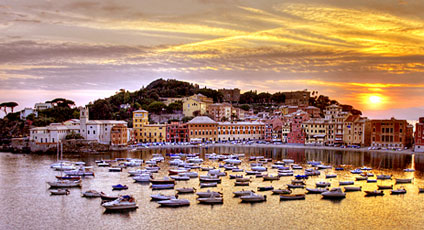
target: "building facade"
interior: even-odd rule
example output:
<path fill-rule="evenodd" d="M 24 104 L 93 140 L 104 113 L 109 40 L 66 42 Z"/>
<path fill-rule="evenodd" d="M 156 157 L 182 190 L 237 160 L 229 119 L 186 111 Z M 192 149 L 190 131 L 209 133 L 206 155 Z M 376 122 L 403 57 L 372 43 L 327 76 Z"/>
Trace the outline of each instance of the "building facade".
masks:
<path fill-rule="evenodd" d="M 289 118 L 290 128 L 290 132 L 287 137 L 287 143 L 292 144 L 305 144 L 305 141 L 306 135 L 303 129 L 302 124 L 306 121 L 310 119 L 309 114 L 303 111 L 299 110 L 297 112 L 290 114 Z"/>
<path fill-rule="evenodd" d="M 120 124 L 121 125 L 116 125 L 112 127 L 111 132 L 111 145 L 117 145 L 121 146 L 123 145 L 127 145 L 128 141 L 131 139 L 129 135 L 130 135 L 130 133 L 127 127 L 127 126 Z"/>
<path fill-rule="evenodd" d="M 366 146 L 370 146 L 371 130 L 371 122 L 367 118 L 363 118 L 358 115 L 349 115 L 345 120 L 343 124 L 343 140 L 344 144 L 349 146 L 351 145 L 362 146 L 360 147 Z"/>
<path fill-rule="evenodd" d="M 228 121 L 232 119 L 232 112 L 233 108 L 231 104 L 227 103 L 214 103 L 216 104 L 212 104 L 207 107 L 207 112 L 210 116 L 211 114 L 212 119 L 218 122 L 223 121 Z"/>
<path fill-rule="evenodd" d="M 283 104 L 293 106 L 305 107 L 309 106 L 310 92 L 306 90 L 302 91 L 286 92 L 282 93 L 285 95 L 285 103 Z"/>
<path fill-rule="evenodd" d="M 420 121 L 416 124 L 414 144 L 414 152 L 424 152 L 424 117 L 420 117 L 419 120 Z"/>
<path fill-rule="evenodd" d="M 371 120 L 371 146 L 374 147 L 391 149 L 409 147 L 411 144 L 412 136 L 411 127 L 406 120 L 399 120 L 392 118 L 387 120 Z"/>
<path fill-rule="evenodd" d="M 188 126 L 189 125 L 178 122 L 172 122 L 166 126 L 166 141 L 169 142 L 177 143 L 180 142 L 189 142 L 189 137 Z"/>
<path fill-rule="evenodd" d="M 156 143 L 160 142 L 162 143 L 166 142 L 166 125 L 164 124 L 149 124 L 143 126 L 140 132 L 141 134 L 137 139 L 138 142 L 151 143 Z"/>
<path fill-rule="evenodd" d="M 213 104 L 213 99 L 207 97 L 201 94 L 197 94 L 183 99 L 183 112 L 184 116 L 188 116 L 188 117 L 192 116 L 203 115 L 207 113 L 207 107 L 212 104 Z"/>
<path fill-rule="evenodd" d="M 218 133 L 218 141 L 241 141 L 260 140 L 264 139 L 265 131 L 265 124 L 260 122 L 219 122 L 217 127 Z"/>
<path fill-rule="evenodd" d="M 326 143 L 327 131 L 327 127 L 326 120 L 322 118 L 313 118 L 311 119 L 303 122 L 303 127 L 305 134 L 305 145 L 317 145 L 322 146 Z"/>
<path fill-rule="evenodd" d="M 191 142 L 201 142 L 218 141 L 218 131 L 217 133 L 218 124 L 217 122 L 206 116 L 197 116 L 187 123 L 189 134 L 190 143 Z"/>
<path fill-rule="evenodd" d="M 227 89 L 223 88 L 225 89 L 218 89 L 218 92 L 222 93 L 224 102 L 239 102 L 240 98 L 240 89 L 236 88 L 232 89 Z"/>

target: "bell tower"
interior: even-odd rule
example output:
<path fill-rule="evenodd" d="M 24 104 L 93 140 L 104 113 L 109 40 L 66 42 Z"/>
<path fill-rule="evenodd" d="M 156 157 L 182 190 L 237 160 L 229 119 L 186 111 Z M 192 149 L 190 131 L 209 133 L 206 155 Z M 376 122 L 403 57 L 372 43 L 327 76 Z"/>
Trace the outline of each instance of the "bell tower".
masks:
<path fill-rule="evenodd" d="M 80 107 L 80 132 L 81 136 L 83 136 L 86 140 L 87 138 L 87 124 L 89 120 L 89 109 L 86 107 Z"/>

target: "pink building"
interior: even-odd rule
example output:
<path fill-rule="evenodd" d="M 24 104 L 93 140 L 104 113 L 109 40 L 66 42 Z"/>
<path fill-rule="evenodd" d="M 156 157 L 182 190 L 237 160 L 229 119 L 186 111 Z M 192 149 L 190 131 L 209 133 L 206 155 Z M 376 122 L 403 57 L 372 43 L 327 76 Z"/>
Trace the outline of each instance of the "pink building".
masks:
<path fill-rule="evenodd" d="M 291 129 L 289 134 L 288 135 L 287 139 L 287 143 L 292 144 L 305 144 L 305 133 L 302 127 L 303 122 L 309 120 L 310 118 L 309 114 L 308 113 L 301 110 L 298 110 L 298 111 L 292 114 L 290 114 L 290 127 Z"/>

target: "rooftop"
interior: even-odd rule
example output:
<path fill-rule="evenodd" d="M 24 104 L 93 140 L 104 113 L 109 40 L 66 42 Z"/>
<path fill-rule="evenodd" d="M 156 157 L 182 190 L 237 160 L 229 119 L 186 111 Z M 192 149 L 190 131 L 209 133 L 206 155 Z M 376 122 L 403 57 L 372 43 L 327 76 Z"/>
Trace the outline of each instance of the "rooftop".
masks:
<path fill-rule="evenodd" d="M 189 124 L 217 124 L 217 122 L 216 122 L 210 118 L 206 116 L 198 116 L 192 119 L 192 120 L 187 123 Z"/>

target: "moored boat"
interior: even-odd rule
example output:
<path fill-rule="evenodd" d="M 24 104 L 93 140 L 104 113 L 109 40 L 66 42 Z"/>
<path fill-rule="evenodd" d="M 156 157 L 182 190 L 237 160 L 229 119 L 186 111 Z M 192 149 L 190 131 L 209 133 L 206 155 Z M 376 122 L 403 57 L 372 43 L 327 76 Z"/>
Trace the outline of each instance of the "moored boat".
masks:
<path fill-rule="evenodd" d="M 115 190 L 124 190 L 128 189 L 128 186 L 120 184 L 116 184 L 118 185 L 112 185 L 112 189 Z"/>
<path fill-rule="evenodd" d="M 100 197 L 101 195 L 101 193 L 95 190 L 88 190 L 82 193 L 83 198 L 84 197 L 91 198 Z"/>
<path fill-rule="evenodd" d="M 101 199 L 107 201 L 114 200 L 118 199 L 118 196 L 110 195 L 108 195 L 102 192 L 100 192 L 100 195 Z"/>
<path fill-rule="evenodd" d="M 321 182 L 316 182 L 316 187 L 327 187 L 331 186 L 331 183 L 330 182 L 320 181 Z"/>
<path fill-rule="evenodd" d="M 59 189 L 55 190 L 50 190 L 51 195 L 69 195 L 70 191 L 67 189 Z"/>
<path fill-rule="evenodd" d="M 403 179 L 397 178 L 396 180 L 396 184 L 409 183 L 413 182 L 412 181 L 412 179 L 411 178 L 407 178 Z"/>
<path fill-rule="evenodd" d="M 243 190 L 239 191 L 233 192 L 234 196 L 236 197 L 248 195 L 252 193 L 254 193 L 254 191 L 252 190 Z"/>
<path fill-rule="evenodd" d="M 173 189 L 175 185 L 176 184 L 152 184 L 151 186 L 152 190 L 156 190 L 169 189 Z"/>
<path fill-rule="evenodd" d="M 195 194 L 199 197 L 209 197 L 213 195 L 213 196 L 217 196 L 218 195 L 222 196 L 222 193 L 221 192 L 217 192 L 208 190 L 205 192 L 198 192 Z"/>
<path fill-rule="evenodd" d="M 361 191 L 362 189 L 362 187 L 360 186 L 346 186 L 345 188 L 344 186 L 344 191 L 347 192 L 357 191 Z"/>
<path fill-rule="evenodd" d="M 174 195 L 165 195 L 161 193 L 157 194 L 154 194 L 150 195 L 151 199 L 151 200 L 156 201 L 161 200 L 165 200 L 176 199 L 176 196 Z"/>
<path fill-rule="evenodd" d="M 182 188 L 177 188 L 176 190 L 178 194 L 190 193 L 194 193 L 196 190 L 195 188 L 191 187 L 192 188 L 184 187 Z"/>
<path fill-rule="evenodd" d="M 391 190 L 391 195 L 405 194 L 407 192 L 405 188 L 399 188 L 395 190 Z"/>
<path fill-rule="evenodd" d="M 261 186 L 256 189 L 259 191 L 269 191 L 274 189 L 273 186 Z"/>
<path fill-rule="evenodd" d="M 393 189 L 393 185 L 377 185 L 378 189 L 378 190 L 389 189 Z"/>
<path fill-rule="evenodd" d="M 108 202 L 102 204 L 103 207 L 107 209 L 105 210 L 116 210 L 135 209 L 139 207 L 136 204 L 135 200 L 132 196 L 126 195 L 118 197 L 116 200 L 115 200 Z"/>
<path fill-rule="evenodd" d="M 305 194 L 281 194 L 280 196 L 280 200 L 304 200 L 305 198 Z"/>
<path fill-rule="evenodd" d="M 381 190 L 376 190 L 372 191 L 363 191 L 366 193 L 365 196 L 383 196 L 384 194 L 385 193 Z"/>
<path fill-rule="evenodd" d="M 221 196 L 216 196 L 212 195 L 209 197 L 198 198 L 196 199 L 200 202 L 198 203 L 207 204 L 222 204 L 223 202 L 223 197 Z"/>
<path fill-rule="evenodd" d="M 149 180 L 152 184 L 175 184 L 175 180 L 171 178 L 167 177 L 162 177 L 164 178 L 153 178 Z"/>
<path fill-rule="evenodd" d="M 340 181 L 339 184 L 340 186 L 345 185 L 353 185 L 354 183 L 354 181 Z"/>
<path fill-rule="evenodd" d="M 50 185 L 50 187 L 55 188 L 62 188 L 77 187 L 81 187 L 81 180 L 73 181 L 75 180 L 57 180 L 59 181 L 52 182 L 48 182 L 46 183 Z"/>
<path fill-rule="evenodd" d="M 247 181 L 245 182 L 240 182 L 236 181 L 234 185 L 237 186 L 249 186 L 249 183 L 251 183 Z"/>
<path fill-rule="evenodd" d="M 330 191 L 324 192 L 320 194 L 324 197 L 322 198 L 329 199 L 342 199 L 346 197 L 346 194 L 342 192 L 341 188 L 332 188 Z"/>
<path fill-rule="evenodd" d="M 310 194 L 320 194 L 324 192 L 328 191 L 328 188 L 306 188 L 307 192 Z"/>
<path fill-rule="evenodd" d="M 215 182 L 211 182 L 209 183 L 200 183 L 200 187 L 202 188 L 207 187 L 217 187 L 217 184 L 219 183 Z"/>
<path fill-rule="evenodd" d="M 190 204 L 189 200 L 185 199 L 172 199 L 168 200 L 163 200 L 158 202 L 161 206 L 170 207 L 174 207 L 189 206 Z"/>
<path fill-rule="evenodd" d="M 266 195 L 259 195 L 254 193 L 250 193 L 249 195 L 240 196 L 241 201 L 244 202 L 261 202 L 266 201 Z"/>

